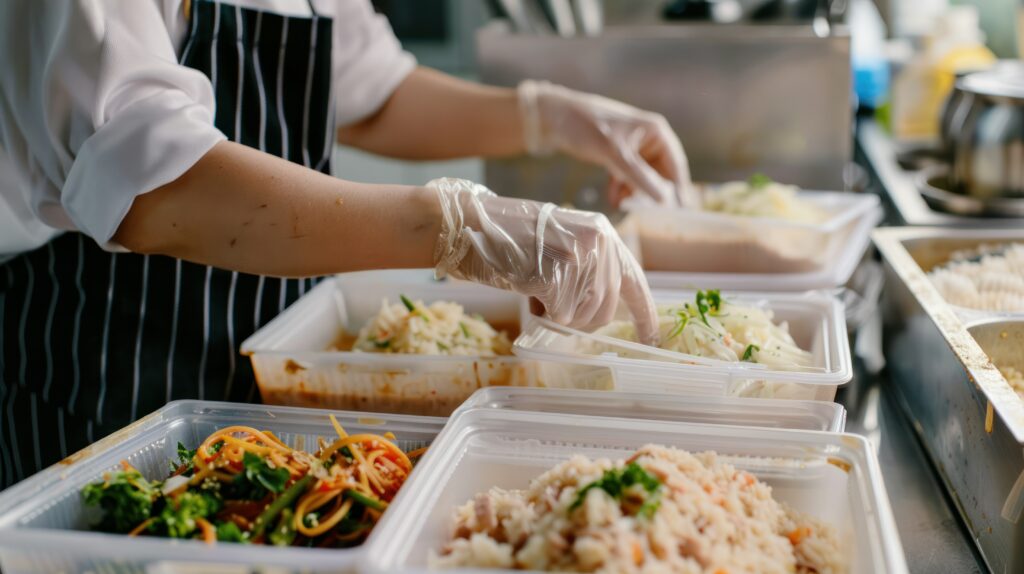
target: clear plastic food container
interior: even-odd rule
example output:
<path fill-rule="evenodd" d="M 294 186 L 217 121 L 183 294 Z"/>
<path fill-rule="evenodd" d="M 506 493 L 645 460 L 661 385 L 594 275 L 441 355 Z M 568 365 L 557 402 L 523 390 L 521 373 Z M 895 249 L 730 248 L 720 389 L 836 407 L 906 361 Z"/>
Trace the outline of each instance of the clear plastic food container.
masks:
<path fill-rule="evenodd" d="M 315 448 L 318 437 L 330 438 L 336 435 L 325 411 L 267 406 L 197 401 L 176 401 L 20 483 L 0 493 L 0 567 L 6 573 L 111 572 L 236 572 L 239 564 L 277 567 L 277 571 L 330 572 L 351 572 L 365 564 L 366 545 L 351 549 L 279 548 L 226 543 L 210 546 L 199 541 L 127 536 L 88 531 L 89 525 L 97 520 L 96 509 L 83 506 L 80 490 L 87 484 L 101 479 L 104 473 L 120 468 L 120 461 L 128 461 L 150 480 L 167 476 L 168 462 L 177 458 L 176 443 L 195 446 L 215 430 L 237 424 L 272 430 L 280 439 L 294 448 Z M 376 433 L 393 432 L 400 447 L 407 450 L 429 445 L 445 425 L 444 418 L 334 412 L 347 431 Z"/>
<path fill-rule="evenodd" d="M 618 227 L 621 236 L 640 261 L 653 288 L 705 287 L 711 285 L 735 289 L 739 282 L 772 291 L 797 291 L 837 287 L 847 282 L 870 243 L 870 231 L 883 219 L 878 197 L 838 192 L 801 192 L 800 196 L 834 214 L 830 219 L 818 225 L 797 223 L 772 218 L 748 217 L 681 209 L 633 207 Z"/>
<path fill-rule="evenodd" d="M 818 401 L 665 395 L 660 394 L 529 388 L 492 387 L 477 391 L 452 416 L 464 411 L 481 408 L 603 416 L 650 420 L 681 421 L 710 424 L 841 432 L 845 429 L 846 412 L 843 406 L 836 403 Z"/>
<path fill-rule="evenodd" d="M 510 489 L 527 487 L 529 481 L 575 453 L 593 457 L 624 458 L 640 446 L 653 443 L 695 451 L 715 450 L 725 461 L 753 474 L 771 486 L 776 499 L 833 525 L 850 549 L 851 573 L 902 573 L 908 570 L 876 457 L 867 441 L 861 436 L 833 433 L 723 426 L 489 409 L 471 409 L 454 416 L 433 445 L 433 456 L 423 461 L 378 527 L 388 533 L 368 542 L 371 567 L 383 573 L 427 567 L 429 552 L 438 550 L 448 541 L 454 509 L 477 494 L 495 486 Z"/>
<path fill-rule="evenodd" d="M 728 362 L 689 355 L 571 329 L 542 318 L 533 317 L 527 329 L 515 342 L 514 351 L 518 356 L 538 361 L 543 378 L 550 386 L 570 388 L 612 388 L 619 391 L 627 391 L 832 401 L 838 386 L 852 379 L 852 365 L 843 305 L 830 294 L 821 292 L 797 293 L 723 293 L 723 297 L 747 304 L 763 306 L 773 311 L 775 323 L 786 321 L 796 343 L 813 355 L 814 366 L 797 371 L 770 370 L 759 364 L 746 362 Z M 654 298 L 658 304 L 675 304 L 695 300 L 693 291 L 654 291 Z M 595 344 L 610 350 L 601 354 L 588 354 L 586 348 Z M 629 317 L 621 307 L 619 317 Z"/>
<path fill-rule="evenodd" d="M 404 270 L 341 274 L 322 283 L 241 344 L 241 353 L 250 356 L 263 402 L 270 404 L 440 416 L 447 416 L 477 389 L 488 386 L 543 386 L 535 364 L 517 357 L 427 356 L 330 350 L 344 333 L 353 338 L 367 321 L 379 312 L 383 298 L 395 304 L 401 295 L 430 304 L 439 300 L 458 302 L 470 313 L 478 313 L 495 328 L 508 331 L 510 339 L 515 339 L 528 315 L 526 298 L 505 291 L 460 281 L 434 281 L 428 270 Z"/>

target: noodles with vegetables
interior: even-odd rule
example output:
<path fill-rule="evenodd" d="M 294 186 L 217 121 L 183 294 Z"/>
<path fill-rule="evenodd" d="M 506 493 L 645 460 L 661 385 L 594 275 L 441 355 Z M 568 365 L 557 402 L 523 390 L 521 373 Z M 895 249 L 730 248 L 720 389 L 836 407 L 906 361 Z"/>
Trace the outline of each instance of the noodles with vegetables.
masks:
<path fill-rule="evenodd" d="M 98 529 L 133 536 L 144 534 L 176 538 L 198 538 L 210 543 L 220 541 L 285 546 L 352 547 L 362 543 L 405 481 L 420 451 L 405 453 L 395 444 L 393 435 L 360 434 L 348 435 L 332 415 L 331 420 L 339 437 L 331 443 L 321 439 L 318 451 L 311 453 L 290 448 L 271 432 L 244 426 L 231 426 L 212 433 L 194 451 L 178 444 L 178 461 L 171 463 L 171 475 L 163 481 L 150 481 L 125 461 L 121 471 L 107 473 L 102 480 L 82 489 L 86 504 L 104 510 Z"/>

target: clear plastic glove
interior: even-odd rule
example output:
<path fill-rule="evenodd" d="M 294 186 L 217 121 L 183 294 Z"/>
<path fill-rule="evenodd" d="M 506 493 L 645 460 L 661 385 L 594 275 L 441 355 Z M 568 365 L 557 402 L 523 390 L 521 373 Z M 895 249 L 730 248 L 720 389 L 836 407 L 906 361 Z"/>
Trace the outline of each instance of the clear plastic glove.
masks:
<path fill-rule="evenodd" d="M 611 197 L 614 204 L 634 191 L 638 191 L 665 205 L 699 206 L 699 198 L 691 180 L 689 168 L 683 148 L 676 134 L 662 115 L 638 109 L 623 103 L 599 96 L 575 91 L 545 82 L 528 80 L 519 84 L 518 93 L 524 128 L 524 141 L 529 154 L 540 155 L 560 151 L 584 161 L 604 166 L 612 174 Z"/>
<path fill-rule="evenodd" d="M 535 298 L 542 304 L 545 316 L 561 324 L 585 330 L 592 330 L 612 320 L 621 297 L 633 315 L 641 342 L 657 343 L 657 323 L 655 306 L 641 268 L 603 214 L 558 208 L 552 204 L 500 197 L 479 184 L 459 179 L 437 179 L 426 185 L 437 191 L 443 216 L 442 230 L 435 249 L 435 266 L 439 276 L 447 275 L 512 291 Z"/>

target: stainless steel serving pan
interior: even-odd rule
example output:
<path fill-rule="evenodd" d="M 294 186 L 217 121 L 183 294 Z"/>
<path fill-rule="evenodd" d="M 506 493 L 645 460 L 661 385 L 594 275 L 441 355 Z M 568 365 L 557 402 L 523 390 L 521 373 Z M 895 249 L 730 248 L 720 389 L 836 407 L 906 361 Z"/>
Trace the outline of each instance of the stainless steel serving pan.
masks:
<path fill-rule="evenodd" d="M 1024 339 L 1019 322 L 996 314 L 978 314 L 967 320 L 946 303 L 927 277 L 927 271 L 947 261 L 953 251 L 993 243 L 1024 240 L 1024 230 L 976 230 L 920 227 L 879 229 L 872 236 L 884 259 L 887 278 L 883 304 L 885 352 L 896 391 L 988 565 L 996 572 L 1024 572 L 1024 525 L 1021 521 L 1021 506 L 1024 501 L 1024 404 L 1001 375 L 987 353 L 1003 357 Z"/>

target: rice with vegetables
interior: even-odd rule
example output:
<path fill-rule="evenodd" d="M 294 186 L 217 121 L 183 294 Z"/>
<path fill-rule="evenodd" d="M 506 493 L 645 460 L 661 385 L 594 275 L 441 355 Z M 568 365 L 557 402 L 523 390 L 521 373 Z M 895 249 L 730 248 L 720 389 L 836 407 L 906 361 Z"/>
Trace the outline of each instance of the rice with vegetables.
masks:
<path fill-rule="evenodd" d="M 834 528 L 815 518 L 799 513 L 773 499 L 771 488 L 748 473 L 721 462 L 714 452 L 695 453 L 647 444 L 626 461 L 592 460 L 578 455 L 534 479 L 526 490 L 491 489 L 456 509 L 452 538 L 440 552 L 430 558 L 434 568 L 477 567 L 586 572 L 667 572 L 714 574 L 749 572 L 838 574 L 847 570 L 846 555 Z"/>
<path fill-rule="evenodd" d="M 478 315 L 467 315 L 461 305 L 451 302 L 437 301 L 428 306 L 421 301 L 413 301 L 402 295 L 401 303 L 391 304 L 384 299 L 380 312 L 362 328 L 353 346 L 353 351 L 431 355 L 486 356 L 511 355 L 511 344 L 506 333 L 497 331 Z"/>
<path fill-rule="evenodd" d="M 740 361 L 759 363 L 778 370 L 795 370 L 813 366 L 813 355 L 798 346 L 790 334 L 787 323 L 774 324 L 772 310 L 737 303 L 721 296 L 718 290 L 698 291 L 693 302 L 658 306 L 660 348 L 691 355 L 733 362 Z M 630 321 L 615 321 L 596 331 L 596 334 L 633 342 L 638 341 L 635 325 Z M 612 350 L 604 343 L 591 341 L 587 350 L 592 353 L 600 353 Z M 625 356 L 630 353 L 616 348 L 615 352 Z"/>

